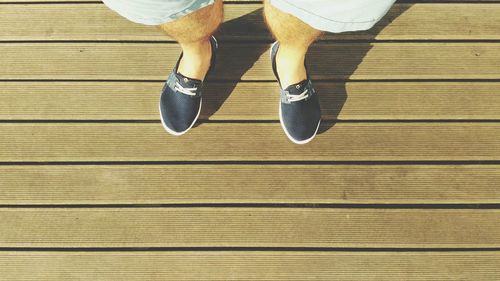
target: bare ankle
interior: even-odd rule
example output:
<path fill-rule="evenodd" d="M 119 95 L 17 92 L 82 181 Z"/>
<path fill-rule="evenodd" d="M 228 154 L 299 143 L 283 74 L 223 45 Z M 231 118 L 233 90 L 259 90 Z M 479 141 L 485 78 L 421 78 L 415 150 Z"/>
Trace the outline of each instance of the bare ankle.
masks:
<path fill-rule="evenodd" d="M 181 44 L 183 51 L 183 56 L 179 65 L 178 72 L 186 76 L 191 78 L 201 80 L 203 81 L 210 66 L 212 48 L 211 50 L 211 44 L 209 40 L 200 41 L 186 44 L 185 43 Z"/>
<path fill-rule="evenodd" d="M 307 75 L 306 70 L 304 65 L 305 57 L 307 50 L 302 50 L 299 48 L 292 48 L 285 46 L 284 48 L 280 45 L 276 58 L 277 68 L 278 73 L 280 80 L 281 85 L 284 90 L 289 86 L 300 82 L 306 79 Z"/>
<path fill-rule="evenodd" d="M 200 56 L 206 55 L 207 53 L 210 54 L 211 47 L 209 38 L 201 40 L 192 42 L 179 42 L 184 53 L 189 55 Z"/>

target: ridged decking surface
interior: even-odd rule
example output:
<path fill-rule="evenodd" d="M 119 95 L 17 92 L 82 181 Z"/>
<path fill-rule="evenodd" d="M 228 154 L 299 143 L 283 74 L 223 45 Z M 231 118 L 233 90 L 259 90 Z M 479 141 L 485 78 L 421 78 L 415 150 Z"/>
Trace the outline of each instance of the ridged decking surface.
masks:
<path fill-rule="evenodd" d="M 406 1 L 397 3 L 378 25 L 366 32 L 324 35 L 310 50 L 308 62 L 322 102 L 323 124 L 315 141 L 300 147 L 287 140 L 278 122 L 278 88 L 271 71 L 268 50 L 272 40 L 262 19 L 260 1 L 226 1 L 225 23 L 217 34 L 221 46 L 215 73 L 209 77 L 199 124 L 180 139 L 168 135 L 161 126 L 157 109 L 159 92 L 181 49 L 155 28 L 130 23 L 96 1 L 0 1 L 0 280 L 23 280 L 500 280 L 500 5 L 499 1 Z"/>

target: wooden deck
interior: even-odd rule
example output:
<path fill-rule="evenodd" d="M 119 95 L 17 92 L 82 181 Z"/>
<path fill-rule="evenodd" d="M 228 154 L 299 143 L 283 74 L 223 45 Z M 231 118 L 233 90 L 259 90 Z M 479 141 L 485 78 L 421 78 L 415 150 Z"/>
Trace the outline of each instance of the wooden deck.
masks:
<path fill-rule="evenodd" d="M 178 139 L 167 134 L 160 124 L 157 103 L 163 82 L 180 53 L 179 47 L 155 28 L 130 23 L 96 1 L 0 0 L 0 280 L 397 280 L 500 280 L 500 1 L 406 1 L 398 3 L 378 25 L 368 32 L 327 35 L 311 48 L 308 62 L 320 94 L 324 123 L 316 140 L 305 146 L 294 145 L 286 138 L 277 119 L 278 92 L 270 67 L 268 49 L 272 40 L 261 18 L 262 7 L 259 1 L 226 1 L 226 22 L 217 35 L 221 45 L 217 67 L 204 94 L 204 106 L 199 125 Z"/>

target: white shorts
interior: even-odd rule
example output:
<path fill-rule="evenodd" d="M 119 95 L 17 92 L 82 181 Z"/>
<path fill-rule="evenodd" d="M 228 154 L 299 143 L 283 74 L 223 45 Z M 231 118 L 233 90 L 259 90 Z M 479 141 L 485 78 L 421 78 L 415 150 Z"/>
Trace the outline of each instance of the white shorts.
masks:
<path fill-rule="evenodd" d="M 104 4 L 122 16 L 133 22 L 148 25 L 158 25 L 175 20 L 190 13 L 214 3 L 214 0 L 102 0 Z"/>
<path fill-rule="evenodd" d="M 396 0 L 269 0 L 272 5 L 286 13 L 292 14 L 311 26 L 319 30 L 337 33 L 342 32 L 364 30 L 370 29 L 374 25 L 385 15 Z M 148 25 L 157 25 L 172 21 L 204 7 L 214 3 L 214 0 L 102 0 L 108 7 L 129 20 L 138 23 Z"/>
<path fill-rule="evenodd" d="M 272 5 L 285 12 L 293 15 L 316 29 L 324 31 L 337 33 L 350 31 L 367 30 L 374 26 L 389 10 L 396 0 L 269 0 Z"/>

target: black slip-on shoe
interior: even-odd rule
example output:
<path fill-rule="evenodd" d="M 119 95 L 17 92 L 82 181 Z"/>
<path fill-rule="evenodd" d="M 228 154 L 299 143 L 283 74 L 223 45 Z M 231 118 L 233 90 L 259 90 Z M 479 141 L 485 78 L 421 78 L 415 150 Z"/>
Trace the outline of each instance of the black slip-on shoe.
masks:
<path fill-rule="evenodd" d="M 178 73 L 178 67 L 183 54 L 181 53 L 180 57 L 165 83 L 160 98 L 159 107 L 161 122 L 166 131 L 175 136 L 179 136 L 187 132 L 194 125 L 198 118 L 201 111 L 202 101 L 202 91 L 203 81 L 190 78 Z M 212 51 L 210 66 L 207 75 L 213 70 L 216 60 L 216 53 L 218 46 L 217 40 L 212 35 L 210 40 Z"/>
<path fill-rule="evenodd" d="M 279 113 L 280 123 L 285 133 L 290 140 L 297 144 L 304 144 L 309 142 L 314 138 L 318 131 L 321 119 L 321 110 L 318 96 L 313 86 L 306 67 L 307 79 L 283 89 L 277 72 L 276 56 L 279 46 L 279 42 L 275 42 L 271 47 L 270 53 L 271 57 L 273 71 L 280 86 L 280 96 Z"/>

